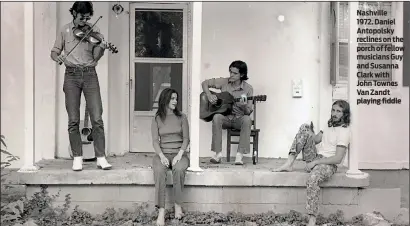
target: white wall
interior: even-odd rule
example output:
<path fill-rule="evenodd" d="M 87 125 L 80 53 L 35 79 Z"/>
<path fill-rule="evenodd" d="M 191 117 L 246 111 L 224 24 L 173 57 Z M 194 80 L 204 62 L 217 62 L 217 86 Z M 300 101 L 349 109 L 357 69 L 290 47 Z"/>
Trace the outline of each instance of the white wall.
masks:
<path fill-rule="evenodd" d="M 128 138 L 129 130 L 128 126 L 129 122 L 129 63 L 130 50 L 129 35 L 130 30 L 129 27 L 130 23 L 128 11 L 130 2 L 119 2 L 124 7 L 124 12 L 117 17 L 115 15 L 111 10 L 112 6 L 118 2 L 109 2 L 109 12 L 108 41 L 115 45 L 118 49 L 119 53 L 115 54 L 107 53 L 109 67 L 108 86 L 108 109 L 104 112 L 108 113 L 109 120 L 107 123 L 110 129 L 106 131 L 107 135 L 108 149 L 109 154 L 120 155 L 129 152 L 129 140 Z"/>
<path fill-rule="evenodd" d="M 22 158 L 24 151 L 24 89 L 21 87 L 24 87 L 24 29 L 24 2 L 1 2 L 1 66 L 1 134 L 5 136 L 9 152 Z M 21 160 L 11 165 L 17 167 L 23 165 Z"/>
<path fill-rule="evenodd" d="M 261 157 L 286 157 L 290 146 L 301 123 L 311 120 L 318 125 L 319 107 L 319 78 L 321 71 L 321 67 L 328 68 L 326 62 L 321 64 L 320 39 L 320 3 L 304 3 L 300 2 L 286 3 L 281 2 L 247 3 L 217 3 L 203 2 L 202 49 L 202 69 L 201 80 L 217 77 L 228 77 L 228 65 L 235 60 L 243 60 L 248 64 L 249 74 L 249 82 L 254 88 L 254 95 L 263 94 L 268 96 L 267 101 L 257 104 L 257 126 L 261 129 L 259 149 Z M 200 129 L 201 139 L 201 156 L 209 156 L 211 145 L 211 123 L 201 122 Z M 303 97 L 299 99 L 292 98 L 291 85 L 292 79 L 303 79 Z M 280 15 L 284 15 L 285 19 L 283 24 L 276 19 Z M 226 142 L 225 131 L 223 141 L 223 150 L 225 150 Z M 236 144 L 231 151 L 233 156 L 236 152 Z M 321 39 L 327 39 L 327 34 Z"/>

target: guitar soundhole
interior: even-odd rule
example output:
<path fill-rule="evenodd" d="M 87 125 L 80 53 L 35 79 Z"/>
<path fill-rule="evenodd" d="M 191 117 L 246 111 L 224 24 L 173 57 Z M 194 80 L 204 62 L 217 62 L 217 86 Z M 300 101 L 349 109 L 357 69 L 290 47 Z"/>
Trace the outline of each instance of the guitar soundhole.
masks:
<path fill-rule="evenodd" d="M 220 99 L 218 99 L 216 103 L 216 104 L 213 105 L 218 108 L 222 106 L 222 100 Z"/>

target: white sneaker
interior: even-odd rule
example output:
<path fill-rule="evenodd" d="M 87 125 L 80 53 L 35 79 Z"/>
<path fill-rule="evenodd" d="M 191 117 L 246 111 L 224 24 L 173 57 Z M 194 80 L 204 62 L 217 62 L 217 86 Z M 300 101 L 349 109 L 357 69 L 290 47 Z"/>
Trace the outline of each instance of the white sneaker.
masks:
<path fill-rule="evenodd" d="M 77 171 L 81 171 L 82 169 L 83 157 L 74 157 L 73 163 L 72 170 Z"/>
<path fill-rule="evenodd" d="M 221 163 L 222 153 L 223 152 L 218 152 L 220 153 L 216 153 L 210 160 L 210 162 L 216 164 Z"/>
<path fill-rule="evenodd" d="M 243 165 L 242 157 L 243 159 L 243 154 L 238 152 L 236 156 L 235 163 L 235 165 Z"/>
<path fill-rule="evenodd" d="M 107 161 L 105 157 L 100 157 L 98 158 L 97 159 L 97 167 L 103 169 L 103 170 L 107 170 L 112 168 L 112 164 L 111 166 Z"/>

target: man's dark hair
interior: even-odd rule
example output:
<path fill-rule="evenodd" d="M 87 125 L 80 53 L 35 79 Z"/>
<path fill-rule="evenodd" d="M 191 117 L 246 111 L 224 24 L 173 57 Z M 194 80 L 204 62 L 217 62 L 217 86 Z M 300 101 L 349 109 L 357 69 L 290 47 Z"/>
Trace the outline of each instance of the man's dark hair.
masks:
<path fill-rule="evenodd" d="M 247 80 L 248 80 L 248 75 L 247 77 L 248 71 L 247 64 L 245 62 L 238 60 L 236 61 L 234 61 L 230 64 L 229 69 L 231 69 L 233 67 L 238 69 L 240 74 L 241 74 L 240 80 L 242 81 Z"/>
<path fill-rule="evenodd" d="M 74 11 L 78 14 L 85 14 L 90 13 L 90 16 L 93 16 L 93 4 L 89 1 L 76 1 L 69 10 L 72 16 L 73 15 L 74 17 L 73 11 Z"/>

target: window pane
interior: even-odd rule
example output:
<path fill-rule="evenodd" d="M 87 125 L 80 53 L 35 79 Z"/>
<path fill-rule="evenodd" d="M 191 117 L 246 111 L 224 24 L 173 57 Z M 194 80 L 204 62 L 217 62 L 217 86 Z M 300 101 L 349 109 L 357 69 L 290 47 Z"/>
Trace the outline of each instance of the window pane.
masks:
<path fill-rule="evenodd" d="M 158 101 L 160 93 L 166 88 L 170 87 L 176 90 L 179 94 L 178 99 L 178 108 L 182 111 L 182 67 L 182 63 L 135 63 L 135 88 L 134 111 L 156 111 L 158 107 Z"/>
<path fill-rule="evenodd" d="M 348 39 L 349 37 L 349 9 L 348 2 L 340 2 L 339 11 L 339 39 Z"/>
<path fill-rule="evenodd" d="M 164 10 L 156 9 L 135 9 L 135 57 L 144 57 L 167 58 L 182 58 L 183 34 L 183 11 L 180 9 L 168 9 Z"/>
<path fill-rule="evenodd" d="M 349 37 L 349 7 L 348 2 L 340 2 L 339 9 L 339 40 L 348 41 Z M 339 70 L 339 81 L 348 81 L 348 63 L 349 65 L 348 59 L 349 61 L 348 54 L 348 46 L 347 42 L 339 42 L 339 68 L 336 70 Z"/>
<path fill-rule="evenodd" d="M 364 10 L 370 10 L 374 11 L 381 10 L 387 11 L 387 16 L 359 16 L 359 19 L 372 19 L 373 24 L 376 19 L 383 20 L 392 18 L 392 6 L 391 2 L 359 2 L 359 9 Z M 349 40 L 349 6 L 347 2 L 341 2 L 338 14 L 339 18 L 339 41 Z M 344 42 L 339 42 L 339 81 L 348 81 L 348 44 Z M 366 56 L 371 54 L 376 55 L 385 55 L 381 57 L 390 56 L 391 52 L 384 49 L 381 51 L 363 51 L 358 53 L 358 64 L 372 63 L 377 64 L 385 64 L 389 65 L 393 62 L 390 60 L 378 58 L 377 59 L 369 58 L 365 58 Z M 373 74 L 377 73 L 381 76 L 378 78 L 368 78 L 371 80 L 392 80 L 392 69 L 358 69 L 359 72 L 367 73 L 371 71 Z M 375 25 L 359 24 L 358 28 L 362 29 L 365 28 L 374 29 L 387 28 L 391 28 L 391 25 Z M 357 34 L 357 37 L 364 37 L 369 36 L 373 38 L 382 38 L 391 37 L 391 34 Z M 383 44 L 380 42 L 378 43 L 358 43 L 358 47 L 373 46 L 375 48 Z M 388 43 L 382 43 L 386 46 L 392 46 Z M 363 80 L 363 77 L 358 79 Z"/>
<path fill-rule="evenodd" d="M 348 66 L 349 64 L 348 59 L 349 61 L 348 54 L 348 44 L 346 43 L 339 42 L 339 80 L 342 81 L 348 81 L 348 71 L 349 67 Z"/>

